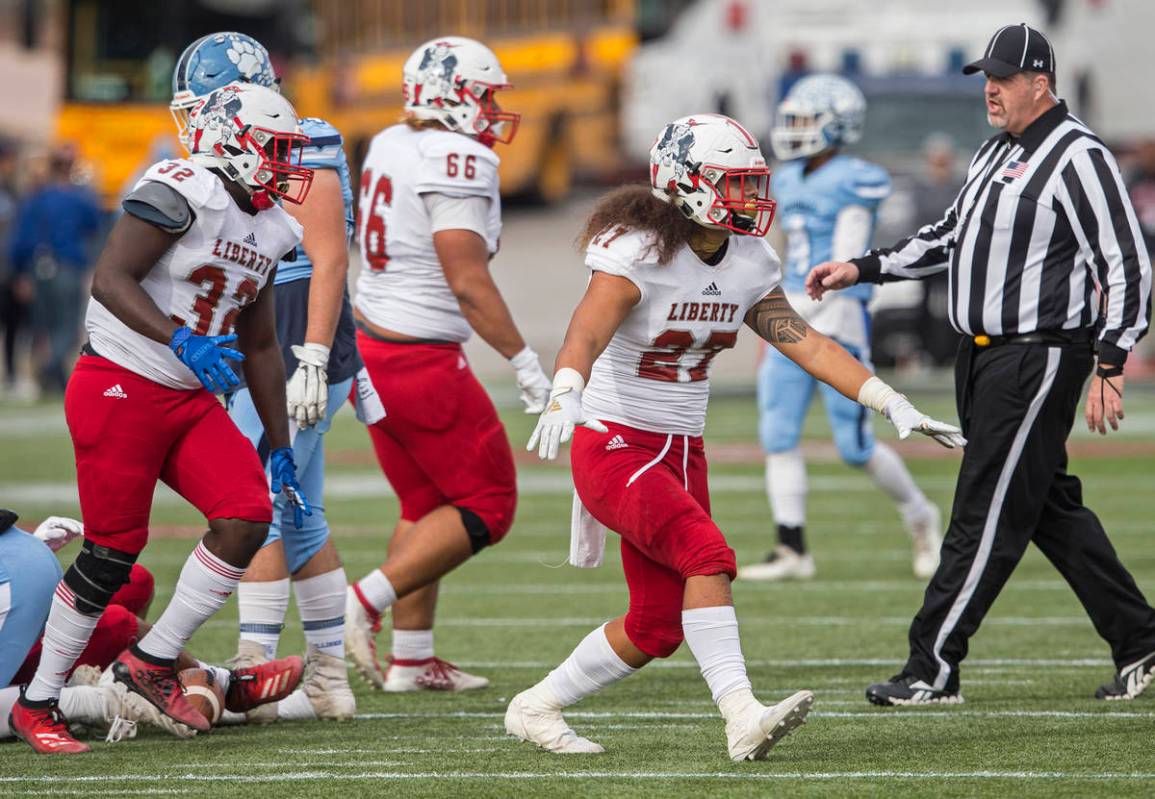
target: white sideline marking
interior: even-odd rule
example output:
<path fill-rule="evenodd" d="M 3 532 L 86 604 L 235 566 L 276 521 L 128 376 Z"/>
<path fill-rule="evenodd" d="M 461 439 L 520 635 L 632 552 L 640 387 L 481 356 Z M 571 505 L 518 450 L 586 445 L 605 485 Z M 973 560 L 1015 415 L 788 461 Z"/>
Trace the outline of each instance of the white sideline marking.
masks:
<path fill-rule="evenodd" d="M 1036 667 L 1109 669 L 1114 667 L 1109 659 L 1089 657 L 1073 659 L 968 659 L 964 662 L 977 672 L 979 667 L 988 667 L 987 671 L 994 670 L 1000 672 L 1014 668 L 1032 668 Z M 903 661 L 892 658 L 874 658 L 844 659 L 835 658 L 831 659 L 772 659 L 746 660 L 747 668 L 873 667 L 899 669 Z M 454 660 L 456 664 L 463 668 L 492 669 L 552 669 L 558 665 L 557 661 L 480 661 Z M 687 657 L 673 660 L 653 661 L 647 666 L 647 670 L 676 669 L 700 669 L 696 662 Z M 966 684 L 973 684 L 968 679 Z"/>
<path fill-rule="evenodd" d="M 1054 771 L 878 771 L 807 772 L 704 772 L 648 771 L 619 772 L 607 771 L 509 772 L 456 771 L 403 773 L 368 771 L 353 773 L 334 771 L 301 771 L 259 776 L 246 774 L 143 774 L 112 776 L 108 775 L 0 777 L 2 783 L 50 783 L 134 782 L 182 780 L 194 782 L 234 782 L 241 783 L 342 781 L 375 779 L 390 780 L 596 780 L 641 780 L 645 779 L 746 781 L 817 780 L 872 780 L 887 779 L 942 780 L 952 779 L 1105 781 L 1110 780 L 1154 780 L 1155 772 L 1111 772 L 1089 773 Z"/>
<path fill-rule="evenodd" d="M 867 710 L 859 712 L 831 711 L 813 711 L 808 717 L 857 718 L 869 720 L 890 719 L 909 719 L 915 717 L 1029 718 L 1096 719 L 1144 719 L 1155 720 L 1155 712 L 1102 711 L 954 710 L 931 710 L 911 707 L 899 711 Z M 638 711 L 571 711 L 564 715 L 571 719 L 649 719 L 653 720 L 676 719 L 718 719 L 718 712 Z M 362 720 L 405 719 L 470 719 L 504 718 L 504 712 L 464 711 L 430 712 L 382 712 L 357 714 L 355 718 Z"/>

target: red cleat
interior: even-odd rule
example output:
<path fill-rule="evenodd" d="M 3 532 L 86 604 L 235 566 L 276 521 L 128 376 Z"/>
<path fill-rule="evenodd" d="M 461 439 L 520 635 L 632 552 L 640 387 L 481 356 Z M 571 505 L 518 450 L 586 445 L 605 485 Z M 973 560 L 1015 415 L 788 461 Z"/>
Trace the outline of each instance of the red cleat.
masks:
<path fill-rule="evenodd" d="M 131 691 L 140 695 L 167 716 L 198 731 L 205 732 L 211 728 L 211 723 L 185 697 L 184 686 L 180 681 L 174 664 L 162 665 L 151 663 L 142 658 L 134 645 L 121 653 L 112 665 L 114 677 Z"/>
<path fill-rule="evenodd" d="M 91 752 L 91 747 L 73 737 L 69 731 L 68 722 L 54 700 L 45 707 L 28 707 L 21 698 L 13 707 L 8 718 L 9 726 L 14 735 L 28 743 L 37 754 L 77 754 Z"/>
<path fill-rule="evenodd" d="M 304 669 L 304 660 L 298 656 L 291 656 L 249 667 L 233 670 L 225 702 L 228 711 L 243 713 L 261 705 L 281 700 L 293 692 L 300 682 Z"/>

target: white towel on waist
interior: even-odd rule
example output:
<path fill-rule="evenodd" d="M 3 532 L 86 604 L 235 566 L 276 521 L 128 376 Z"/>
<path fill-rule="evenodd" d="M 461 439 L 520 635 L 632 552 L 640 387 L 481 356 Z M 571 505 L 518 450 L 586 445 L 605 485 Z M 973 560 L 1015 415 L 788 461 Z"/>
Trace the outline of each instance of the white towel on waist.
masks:
<path fill-rule="evenodd" d="M 585 507 L 574 491 L 571 519 L 571 535 L 569 563 L 577 568 L 594 568 L 600 566 L 603 561 L 607 528 L 595 519 Z"/>

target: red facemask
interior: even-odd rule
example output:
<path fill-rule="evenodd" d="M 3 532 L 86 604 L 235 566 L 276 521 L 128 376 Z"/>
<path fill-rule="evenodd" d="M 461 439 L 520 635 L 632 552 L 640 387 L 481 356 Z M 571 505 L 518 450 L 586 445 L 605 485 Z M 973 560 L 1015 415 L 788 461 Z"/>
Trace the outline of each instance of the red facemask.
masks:
<path fill-rule="evenodd" d="M 723 171 L 721 178 L 714 184 L 715 196 L 709 216 L 715 224 L 739 234 L 764 237 L 770 229 L 776 210 L 776 202 L 769 198 L 770 170 L 764 166 L 745 169 L 730 169 Z M 715 218 L 714 209 L 723 209 L 726 213 L 719 220 Z"/>
<path fill-rule="evenodd" d="M 262 188 L 252 194 L 254 206 L 263 211 L 258 203 L 269 203 L 265 208 L 271 207 L 273 195 L 295 204 L 303 203 L 310 190 L 314 171 L 301 165 L 301 149 L 310 139 L 302 134 L 273 131 L 266 129 L 250 128 L 240 136 L 243 143 L 256 152 L 260 152 L 262 160 L 252 180 Z M 257 140 L 256 135 L 259 131 L 267 137 L 263 146 Z"/>
<path fill-rule="evenodd" d="M 510 144 L 516 134 L 521 118 L 520 114 L 501 110 L 495 99 L 496 91 L 511 88 L 510 84 L 490 84 L 474 81 L 458 87 L 458 95 L 463 98 L 467 96 L 479 106 L 479 111 L 474 124 L 475 128 L 474 132 L 480 142 L 491 147 L 496 143 Z"/>

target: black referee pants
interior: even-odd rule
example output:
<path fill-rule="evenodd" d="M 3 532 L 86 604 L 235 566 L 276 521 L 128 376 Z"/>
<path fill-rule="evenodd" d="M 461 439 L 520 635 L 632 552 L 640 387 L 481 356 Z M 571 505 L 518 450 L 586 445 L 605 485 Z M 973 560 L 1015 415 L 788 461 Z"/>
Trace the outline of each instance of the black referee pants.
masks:
<path fill-rule="evenodd" d="M 905 670 L 939 689 L 958 690 L 960 663 L 967 655 L 968 643 L 1032 540 L 1071 585 L 1101 637 L 1109 643 L 1115 663 L 1121 667 L 1155 650 L 1155 613 L 1121 562 L 1095 514 L 1083 505 L 1080 480 L 1067 472 L 1066 442 L 1093 359 L 1090 343 L 1062 347 L 1013 344 L 979 349 L 968 339 L 963 342 L 956 365 L 956 396 L 962 429 L 968 441 L 957 482 L 950 523 L 944 541 L 940 566 L 926 589 L 923 604 L 909 629 L 910 657 Z"/>

